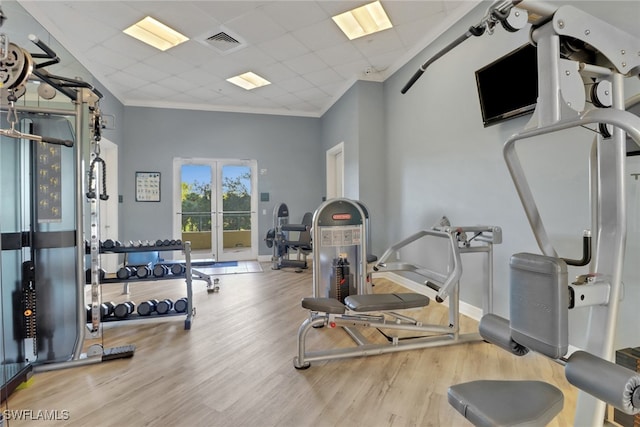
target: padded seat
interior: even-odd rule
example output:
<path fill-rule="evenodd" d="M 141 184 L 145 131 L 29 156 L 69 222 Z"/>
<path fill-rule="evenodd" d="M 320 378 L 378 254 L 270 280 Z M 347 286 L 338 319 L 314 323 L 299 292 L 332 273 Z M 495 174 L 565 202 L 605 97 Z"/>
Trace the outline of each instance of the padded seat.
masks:
<path fill-rule="evenodd" d="M 427 306 L 429 302 L 429 298 L 424 295 L 416 293 L 394 293 L 392 294 L 379 294 L 357 295 L 351 295 L 345 298 L 345 305 L 350 309 L 357 312 L 381 311 L 390 310 L 398 310 L 421 307 Z"/>
<path fill-rule="evenodd" d="M 448 402 L 459 412 L 474 425 L 479 427 L 492 426 L 516 426 L 523 427 L 546 426 L 563 409 L 564 397 L 561 391 L 552 385 L 541 381 L 515 381 L 481 380 L 450 386 L 448 393 Z"/>
<path fill-rule="evenodd" d="M 303 308 L 309 309 L 310 311 L 324 312 L 332 314 L 344 314 L 346 310 L 345 305 L 341 303 L 341 302 L 334 298 L 318 298 L 308 297 L 302 299 L 301 303 Z"/>

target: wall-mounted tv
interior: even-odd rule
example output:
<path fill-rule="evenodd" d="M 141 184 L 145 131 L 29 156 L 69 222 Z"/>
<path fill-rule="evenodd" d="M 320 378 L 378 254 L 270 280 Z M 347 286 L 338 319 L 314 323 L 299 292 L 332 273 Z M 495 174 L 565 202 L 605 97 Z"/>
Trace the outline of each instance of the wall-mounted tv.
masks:
<path fill-rule="evenodd" d="M 485 127 L 513 118 L 527 114 L 533 111 L 535 107 L 538 93 L 537 86 L 537 63 L 536 48 L 529 43 L 499 58 L 493 62 L 475 72 L 483 122 Z"/>

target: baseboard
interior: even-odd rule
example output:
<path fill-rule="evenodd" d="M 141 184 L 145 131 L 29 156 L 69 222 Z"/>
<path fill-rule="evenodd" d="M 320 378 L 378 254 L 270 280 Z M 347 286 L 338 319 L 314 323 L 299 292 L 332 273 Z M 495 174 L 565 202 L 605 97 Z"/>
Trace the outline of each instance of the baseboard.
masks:
<path fill-rule="evenodd" d="M 383 272 L 381 273 L 374 273 L 373 278 L 375 279 L 376 277 L 385 278 L 404 287 L 405 287 L 413 292 L 419 293 L 427 296 L 433 300 L 435 300 L 437 293 L 433 290 L 424 285 L 392 272 Z M 460 313 L 473 319 L 479 321 L 483 314 L 483 310 L 470 304 L 460 301 L 459 306 Z M 448 307 L 449 305 L 449 299 L 447 298 L 441 305 Z"/>

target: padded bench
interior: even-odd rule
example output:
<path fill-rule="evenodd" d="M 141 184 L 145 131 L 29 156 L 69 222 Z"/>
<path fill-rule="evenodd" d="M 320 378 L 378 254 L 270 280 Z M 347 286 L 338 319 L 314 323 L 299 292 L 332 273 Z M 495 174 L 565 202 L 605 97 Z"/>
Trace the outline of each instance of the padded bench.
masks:
<path fill-rule="evenodd" d="M 345 305 L 333 298 L 303 298 L 302 303 L 302 307 L 313 311 L 324 312 L 332 314 L 344 314 L 347 308 L 356 312 L 368 312 L 377 311 L 398 310 L 423 307 L 429 305 L 429 298 L 424 295 L 416 293 L 393 293 L 387 294 L 351 295 L 345 298 Z"/>
<path fill-rule="evenodd" d="M 481 427 L 498 426 L 512 426 L 527 427 L 546 426 L 563 409 L 564 397 L 561 391 L 552 385 L 541 381 L 515 381 L 479 380 L 456 385 L 450 387 L 448 393 L 448 402 L 452 406 L 475 426 Z"/>

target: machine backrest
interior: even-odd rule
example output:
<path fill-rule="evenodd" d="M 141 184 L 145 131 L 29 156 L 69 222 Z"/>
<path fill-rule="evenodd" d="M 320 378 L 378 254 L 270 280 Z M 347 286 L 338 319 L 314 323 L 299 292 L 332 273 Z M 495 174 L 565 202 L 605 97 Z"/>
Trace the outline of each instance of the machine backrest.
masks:
<path fill-rule="evenodd" d="M 313 221 L 313 213 L 307 211 L 303 216 L 301 224 L 307 226 L 307 230 L 300 233 L 299 240 L 301 243 L 301 249 L 311 250 L 311 228 Z"/>
<path fill-rule="evenodd" d="M 555 359 L 562 357 L 568 352 L 568 280 L 566 263 L 559 258 L 527 253 L 520 253 L 512 256 L 510 263 L 510 320 L 511 338 L 516 342 L 530 349 Z"/>

